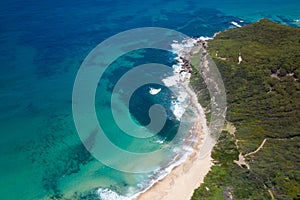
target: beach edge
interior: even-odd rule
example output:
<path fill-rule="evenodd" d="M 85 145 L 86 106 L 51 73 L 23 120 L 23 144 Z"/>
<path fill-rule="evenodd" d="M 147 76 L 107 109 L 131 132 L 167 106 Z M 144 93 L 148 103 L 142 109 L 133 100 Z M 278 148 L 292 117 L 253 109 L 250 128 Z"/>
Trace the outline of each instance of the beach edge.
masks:
<path fill-rule="evenodd" d="M 199 104 L 197 96 L 195 92 L 191 87 L 189 81 L 186 82 L 181 85 L 186 89 L 186 90 L 190 97 L 192 106 L 200 113 L 199 118 L 193 127 L 193 131 L 195 131 L 197 136 L 197 142 L 192 146 L 193 150 L 187 157 L 186 160 L 179 165 L 173 168 L 171 172 L 137 197 L 137 200 L 146 200 L 150 199 L 157 200 L 172 200 L 180 198 L 189 200 L 193 196 L 194 190 L 198 188 L 204 181 L 205 176 L 207 175 L 213 165 L 213 160 L 211 156 L 211 148 L 205 156 L 201 155 L 200 151 L 203 145 L 203 142 L 206 137 L 211 137 L 209 133 L 207 128 L 206 119 L 202 106 Z M 196 54 L 201 50 L 202 47 L 196 46 L 190 51 L 191 57 Z M 205 64 L 208 62 L 203 61 L 199 61 Z"/>

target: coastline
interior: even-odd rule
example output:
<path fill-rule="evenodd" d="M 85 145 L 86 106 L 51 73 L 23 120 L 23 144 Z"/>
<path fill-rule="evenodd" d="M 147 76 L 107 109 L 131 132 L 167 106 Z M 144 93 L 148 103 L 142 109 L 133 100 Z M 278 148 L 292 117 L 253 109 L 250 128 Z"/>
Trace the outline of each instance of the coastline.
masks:
<path fill-rule="evenodd" d="M 212 159 L 209 152 L 205 157 L 200 157 L 200 150 L 202 145 L 203 137 L 202 126 L 199 120 L 195 128 L 198 133 L 198 141 L 193 148 L 193 151 L 187 158 L 183 163 L 176 167 L 163 179 L 154 184 L 153 186 L 139 196 L 136 200 L 145 200 L 149 199 L 158 200 L 173 200 L 178 198 L 183 199 L 189 200 L 192 196 L 195 189 L 203 182 L 205 175 L 209 172 L 211 167 L 213 164 Z"/>
<path fill-rule="evenodd" d="M 199 117 L 195 125 L 193 126 L 192 131 L 195 131 L 195 135 L 197 135 L 197 141 L 192 145 L 193 151 L 187 156 L 186 160 L 179 165 L 172 169 L 173 170 L 162 179 L 157 182 L 151 187 L 147 190 L 140 194 L 137 198 L 137 200 L 146 200 L 150 199 L 157 200 L 171 200 L 179 198 L 189 200 L 192 196 L 195 190 L 204 182 L 204 178 L 211 168 L 213 164 L 210 150 L 203 158 L 203 155 L 200 155 L 200 151 L 203 144 L 203 140 L 207 137 L 209 137 L 208 130 L 206 123 L 205 115 L 203 109 L 199 103 L 195 92 L 189 87 L 190 76 L 185 80 L 179 84 L 185 89 L 189 96 L 191 105 L 198 111 Z M 184 57 L 188 60 L 190 60 L 191 56 L 199 52 L 201 48 L 196 44 L 186 56 Z"/>

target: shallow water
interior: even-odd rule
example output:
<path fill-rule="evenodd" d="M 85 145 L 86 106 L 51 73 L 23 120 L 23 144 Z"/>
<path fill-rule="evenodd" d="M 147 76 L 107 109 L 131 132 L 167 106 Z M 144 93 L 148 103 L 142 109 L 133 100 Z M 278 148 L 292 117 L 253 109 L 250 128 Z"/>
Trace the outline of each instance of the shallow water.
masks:
<path fill-rule="evenodd" d="M 190 36 L 210 36 L 219 31 L 234 27 L 231 22 L 236 22 L 243 25 L 253 22 L 263 17 L 267 17 L 282 23 L 299 27 L 300 15 L 298 9 L 300 5 L 299 1 L 292 0 L 288 1 L 271 0 L 246 2 L 234 0 L 216 1 L 163 1 L 159 0 L 153 1 L 105 1 L 90 2 L 70 1 L 56 1 L 46 2 L 9 0 L 0 2 L 0 98 L 0 156 L 0 199 L 41 199 L 56 195 L 57 198 L 73 196 L 73 199 L 93 198 L 97 199 L 99 195 L 95 192 L 99 188 L 109 188 L 124 195 L 134 193 L 146 187 L 150 179 L 162 174 L 135 174 L 123 173 L 105 166 L 92 157 L 82 144 L 76 131 L 72 115 L 72 91 L 76 73 L 85 57 L 98 43 L 119 32 L 134 28 L 152 26 L 164 27 L 177 30 Z M 99 111 L 110 112 L 107 102 L 103 102 L 101 97 L 110 95 L 109 89 L 113 84 L 126 70 L 143 63 L 152 61 L 172 66 L 174 55 L 150 50 L 135 53 L 125 58 L 121 58 L 113 64 L 112 69 L 113 73 L 108 73 L 103 81 L 107 84 L 108 88 L 98 88 L 96 102 L 96 108 L 99 117 Z M 157 98 L 148 94 L 148 85 L 139 90 L 131 102 L 131 113 L 138 123 L 146 125 L 149 119 L 145 113 L 150 104 L 163 103 L 167 109 L 168 117 L 172 118 L 170 94 L 165 87 Z M 156 138 L 151 141 L 149 148 L 156 148 L 161 145 L 158 141 L 171 139 L 176 130 L 178 122 L 170 120 L 165 130 Z M 98 121 L 108 126 L 105 128 L 112 130 L 118 127 L 112 127 L 109 117 Z M 129 146 L 125 137 L 119 144 L 137 150 L 137 145 Z M 181 122 L 186 124 L 186 130 L 191 125 L 187 122 Z M 104 194 L 113 195 L 109 191 Z"/>

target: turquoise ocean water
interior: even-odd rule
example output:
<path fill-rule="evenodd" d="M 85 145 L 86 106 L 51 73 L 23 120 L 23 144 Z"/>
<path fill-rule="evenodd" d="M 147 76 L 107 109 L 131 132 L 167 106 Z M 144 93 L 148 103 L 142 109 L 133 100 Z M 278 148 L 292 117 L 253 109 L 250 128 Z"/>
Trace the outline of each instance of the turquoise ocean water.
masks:
<path fill-rule="evenodd" d="M 277 0 L 245 1 L 232 0 L 216 1 L 189 0 L 185 1 L 133 1 L 55 1 L 44 2 L 30 1 L 5 0 L 0 2 L 0 150 L 0 199 L 6 200 L 17 199 L 121 199 L 118 195 L 130 196 L 146 188 L 163 173 L 159 171 L 143 174 L 134 174 L 117 171 L 100 163 L 85 149 L 76 131 L 72 114 L 72 90 L 77 71 L 84 59 L 93 48 L 107 38 L 122 31 L 134 28 L 154 26 L 174 29 L 192 37 L 206 36 L 211 37 L 216 32 L 235 27 L 231 22 L 236 22 L 245 25 L 265 17 L 284 24 L 300 27 L 300 2 L 295 0 L 281 1 Z M 99 121 L 110 134 L 111 140 L 129 148 L 133 151 L 144 151 L 158 148 L 162 145 L 168 145 L 168 141 L 172 140 L 181 122 L 187 134 L 193 123 L 192 119 L 180 122 L 173 119 L 174 115 L 171 110 L 173 93 L 165 86 L 157 96 L 149 95 L 148 89 L 157 85 L 146 85 L 135 92 L 129 106 L 132 117 L 142 126 L 150 122 L 146 111 L 153 104 L 162 104 L 166 109 L 168 119 L 164 128 L 153 140 L 141 145 L 128 145 L 137 142 L 125 137 L 121 141 L 118 137 L 119 130 L 110 114 L 110 105 L 108 101 L 115 83 L 127 71 L 138 65 L 153 62 L 162 63 L 171 67 L 175 62 L 173 53 L 147 49 L 126 54 L 114 62 L 99 84 L 105 86 L 97 88 L 96 101 L 95 105 Z M 166 167 L 172 156 L 181 152 L 173 150 L 183 146 L 179 140 L 175 146 L 167 147 L 175 154 L 166 157 Z M 183 132 L 181 140 L 189 136 Z M 152 130 L 140 129 L 146 132 Z"/>

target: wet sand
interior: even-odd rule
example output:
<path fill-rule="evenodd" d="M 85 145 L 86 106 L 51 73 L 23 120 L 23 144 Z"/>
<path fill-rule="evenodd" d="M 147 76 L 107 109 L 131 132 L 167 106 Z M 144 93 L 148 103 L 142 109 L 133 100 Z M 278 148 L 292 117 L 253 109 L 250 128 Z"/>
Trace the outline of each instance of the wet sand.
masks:
<path fill-rule="evenodd" d="M 195 189 L 199 187 L 202 182 L 203 184 L 204 178 L 210 169 L 213 164 L 210 151 L 203 155 L 203 151 L 201 151 L 203 140 L 208 141 L 214 140 L 209 136 L 204 112 L 201 106 L 198 102 L 197 96 L 193 90 L 189 87 L 190 76 L 187 76 L 186 80 L 180 83 L 181 86 L 185 88 L 185 90 L 190 97 L 191 105 L 197 110 L 199 114 L 199 118 L 196 123 L 193 130 L 197 136 L 198 140 L 193 146 L 193 150 L 192 152 L 183 163 L 176 167 L 163 179 L 154 184 L 153 186 L 139 196 L 136 200 L 172 200 L 176 199 L 185 200 L 190 200 L 193 194 Z M 189 60 L 192 55 L 200 51 L 201 47 L 196 46 L 190 51 L 191 55 L 187 55 L 185 58 Z"/>
<path fill-rule="evenodd" d="M 189 200 L 192 196 L 195 189 L 198 188 L 203 181 L 205 176 L 209 171 L 212 165 L 212 159 L 210 155 L 210 151 L 205 157 L 199 155 L 200 150 L 202 143 L 203 138 L 202 127 L 200 120 L 197 125 L 196 131 L 198 132 L 198 141 L 195 145 L 193 151 L 182 164 L 173 169 L 165 178 L 158 182 L 154 185 L 148 190 L 137 198 L 139 200 L 172 200 L 176 199 L 185 200 Z"/>

